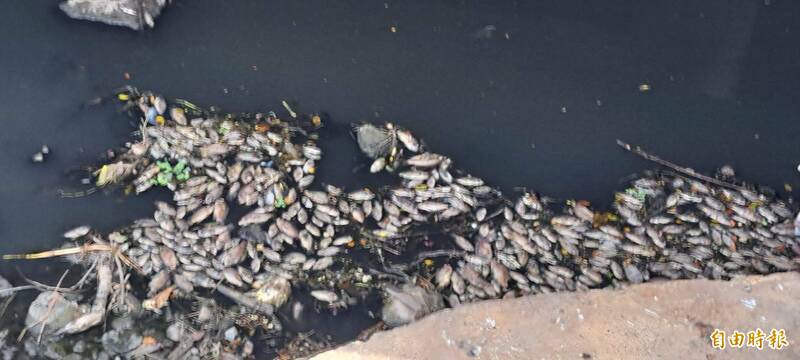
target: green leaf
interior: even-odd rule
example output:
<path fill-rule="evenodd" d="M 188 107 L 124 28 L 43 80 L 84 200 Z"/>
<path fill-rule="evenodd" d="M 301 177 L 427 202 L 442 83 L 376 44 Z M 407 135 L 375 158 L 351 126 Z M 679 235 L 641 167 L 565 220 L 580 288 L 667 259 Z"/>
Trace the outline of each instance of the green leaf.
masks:
<path fill-rule="evenodd" d="M 171 164 L 170 166 L 169 162 L 163 161 L 157 161 L 156 163 L 160 170 L 163 171 L 171 171 L 172 169 Z"/>
<path fill-rule="evenodd" d="M 162 172 L 157 175 L 157 180 L 159 185 L 164 186 L 166 186 L 171 181 L 173 176 L 172 173 L 168 172 Z"/>
<path fill-rule="evenodd" d="M 284 208 L 286 205 L 284 200 L 282 196 L 277 196 L 275 200 L 275 207 L 278 208 Z"/>
<path fill-rule="evenodd" d="M 173 168 L 173 171 L 176 173 L 180 173 L 185 169 L 187 164 L 186 163 L 184 160 L 180 160 Z"/>

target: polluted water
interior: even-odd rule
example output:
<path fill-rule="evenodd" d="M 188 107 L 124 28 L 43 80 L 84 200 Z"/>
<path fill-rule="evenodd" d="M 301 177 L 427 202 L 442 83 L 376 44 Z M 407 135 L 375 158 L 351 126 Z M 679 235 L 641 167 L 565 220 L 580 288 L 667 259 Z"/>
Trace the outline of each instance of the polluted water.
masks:
<path fill-rule="evenodd" d="M 3 256 L 6 260 L 62 257 L 84 266 L 85 275 L 72 287 L 37 284 L 0 289 L 3 298 L 22 290 L 39 289 L 42 294 L 31 304 L 19 344 L 0 332 L 2 352 L 32 357 L 73 358 L 151 357 L 173 359 L 278 357 L 289 358 L 308 356 L 337 344 L 312 332 L 293 332 L 285 325 L 319 314 L 344 318 L 364 310 L 374 323 L 358 339 L 387 328 L 405 325 L 441 309 L 477 301 L 599 288 L 617 288 L 658 279 L 730 279 L 737 276 L 797 270 L 800 251 L 795 205 L 738 178 L 731 167 L 723 167 L 713 178 L 681 168 L 625 143 L 619 145 L 662 166 L 637 177 L 615 195 L 611 210 L 596 209 L 582 200 L 553 201 L 527 188 L 507 196 L 484 180 L 457 166 L 454 160 L 427 147 L 413 131 L 393 123 L 353 123 L 353 137 L 372 173 L 387 173 L 393 184 L 380 188 L 346 188 L 314 181 L 325 151 L 318 144 L 323 121 L 319 115 L 297 113 L 286 103 L 280 112 L 226 115 L 181 99 L 168 100 L 157 93 L 126 87 L 116 95 L 121 105 L 140 125 L 133 138 L 92 172 L 93 188 L 132 194 L 164 190 L 172 199 L 154 202 L 152 215 L 104 234 L 87 223 L 64 232 L 64 246 L 45 252 Z M 78 297 L 76 290 L 82 287 L 92 290 Z M 377 306 L 361 306 L 377 299 Z"/>

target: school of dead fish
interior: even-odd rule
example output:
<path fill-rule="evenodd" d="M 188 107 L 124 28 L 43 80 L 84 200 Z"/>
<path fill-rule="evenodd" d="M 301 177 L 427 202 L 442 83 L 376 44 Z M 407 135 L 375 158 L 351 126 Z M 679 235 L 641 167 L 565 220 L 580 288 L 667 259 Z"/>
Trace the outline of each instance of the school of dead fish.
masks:
<path fill-rule="evenodd" d="M 479 300 L 564 291 L 584 290 L 652 280 L 697 278 L 726 279 L 739 275 L 796 270 L 800 261 L 800 245 L 790 205 L 770 195 L 753 190 L 733 190 L 665 172 L 653 172 L 632 182 L 628 190 L 616 194 L 612 211 L 599 211 L 582 200 L 553 205 L 529 190 L 510 200 L 480 178 L 456 168 L 451 158 L 428 150 L 411 132 L 393 125 L 359 124 L 353 129 L 359 146 L 372 161 L 369 172 L 389 171 L 398 182 L 386 189 L 346 189 L 330 185 L 315 186 L 316 167 L 323 154 L 313 135 L 272 114 L 248 120 L 209 114 L 190 119 L 184 106 L 173 103 L 169 109 L 161 96 L 143 96 L 132 100 L 158 107 L 157 112 L 164 115 L 164 124 L 143 127 L 140 141 L 132 144 L 108 166 L 118 170 L 105 183 L 130 184 L 137 194 L 152 188 L 159 169 L 155 161 L 185 161 L 192 171 L 189 180 L 171 182 L 172 202 L 156 201 L 153 216 L 141 219 L 107 236 L 149 279 L 144 307 L 155 312 L 169 305 L 169 297 L 190 296 L 199 288 L 213 289 L 267 316 L 287 302 L 294 289 L 301 289 L 322 304 L 337 309 L 358 300 L 351 288 L 341 289 L 342 276 L 350 276 L 348 283 L 384 289 L 386 306 L 404 313 L 410 297 L 434 296 L 425 311 L 384 315 L 400 326 L 443 306 L 441 299 L 451 306 Z M 363 268 L 354 269 L 349 255 L 355 247 L 370 244 L 382 258 L 386 251 L 405 252 L 406 236 L 423 226 L 447 229 L 442 236 L 430 236 L 433 248 L 455 250 L 450 255 L 399 268 L 407 278 L 428 280 L 433 286 L 394 287 L 398 280 L 385 280 L 380 284 Z M 87 225 L 64 233 L 69 240 L 79 240 L 91 232 Z"/>

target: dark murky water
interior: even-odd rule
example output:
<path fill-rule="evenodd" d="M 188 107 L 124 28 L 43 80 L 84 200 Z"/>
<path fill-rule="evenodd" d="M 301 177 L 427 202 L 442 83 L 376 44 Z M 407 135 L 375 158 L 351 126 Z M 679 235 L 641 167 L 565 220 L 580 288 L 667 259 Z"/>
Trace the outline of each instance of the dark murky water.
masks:
<path fill-rule="evenodd" d="M 352 186 L 363 182 L 352 170 L 361 159 L 345 130 L 348 123 L 361 120 L 394 121 L 416 131 L 436 151 L 450 155 L 464 168 L 510 192 L 514 186 L 525 186 L 557 198 L 583 198 L 603 206 L 626 175 L 653 166 L 617 149 L 613 139 L 620 138 L 675 161 L 707 172 L 726 162 L 735 166 L 743 178 L 780 188 L 784 182 L 800 187 L 797 174 L 800 101 L 800 34 L 797 27 L 800 3 L 787 0 L 674 1 L 659 3 L 616 0 L 599 5 L 589 1 L 416 1 L 251 1 L 175 0 L 151 31 L 140 32 L 66 19 L 52 0 L 0 1 L 0 119 L 4 127 L 0 134 L 0 253 L 23 252 L 54 247 L 61 243 L 60 233 L 72 226 L 89 222 L 106 231 L 150 213 L 153 194 L 137 198 L 98 195 L 81 199 L 59 199 L 55 189 L 79 185 L 64 174 L 82 164 L 93 162 L 103 150 L 124 141 L 130 129 L 126 117 L 114 113 L 113 106 L 87 107 L 83 103 L 126 83 L 234 111 L 279 109 L 281 99 L 297 101 L 301 111 L 327 112 L 333 123 L 331 137 L 322 142 L 325 152 L 318 181 Z M 0 274 L 18 284 L 17 269 L 38 280 L 55 282 L 63 264 L 55 262 L 1 262 Z M 54 152 L 46 164 L 31 164 L 28 157 L 46 142 Z M 651 91 L 639 92 L 642 83 L 650 84 Z"/>

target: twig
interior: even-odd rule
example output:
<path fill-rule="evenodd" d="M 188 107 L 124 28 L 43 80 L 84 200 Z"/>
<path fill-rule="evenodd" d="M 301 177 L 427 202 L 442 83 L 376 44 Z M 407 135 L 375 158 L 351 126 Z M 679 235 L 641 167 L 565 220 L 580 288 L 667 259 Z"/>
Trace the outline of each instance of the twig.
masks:
<path fill-rule="evenodd" d="M 110 261 L 108 258 L 100 258 L 97 270 L 97 274 L 98 282 L 96 294 L 91 311 L 94 312 L 105 312 L 108 302 L 108 298 L 112 285 L 112 271 Z"/>
<path fill-rule="evenodd" d="M 78 282 L 71 287 L 69 288 L 72 289 L 80 288 L 84 285 L 83 284 L 88 278 L 96 266 L 98 261 L 96 260 L 92 262 L 92 263 L 83 276 Z"/>
<path fill-rule="evenodd" d="M 444 249 L 440 250 L 436 250 L 420 252 L 415 258 L 415 259 L 406 264 L 392 264 L 391 269 L 395 271 L 405 272 L 410 268 L 417 265 L 423 261 L 428 258 L 445 256 L 450 257 L 463 257 L 466 252 L 455 250 L 447 250 Z"/>
<path fill-rule="evenodd" d="M 56 300 L 60 295 L 58 292 L 58 288 L 65 277 L 68 273 L 70 269 L 67 269 L 62 276 L 59 281 L 56 287 L 56 290 L 54 290 L 48 303 L 48 308 L 44 315 L 34 323 L 30 325 L 25 327 L 20 333 L 17 339 L 18 342 L 23 339 L 28 330 L 41 323 L 42 327 L 38 338 L 37 343 L 40 342 L 41 337 L 44 327 L 46 324 L 46 320 L 51 312 Z"/>
<path fill-rule="evenodd" d="M 79 333 L 99 324 L 105 319 L 105 314 L 111 287 L 112 287 L 112 271 L 109 257 L 98 259 L 97 274 L 97 288 L 95 298 L 90 311 L 71 321 L 54 333 L 57 335 Z"/>
<path fill-rule="evenodd" d="M 658 164 L 669 168 L 688 176 L 719 186 L 726 187 L 738 190 L 748 190 L 741 186 L 721 181 L 705 175 L 701 174 L 690 168 L 682 167 L 652 154 L 648 153 L 639 147 L 637 146 L 633 146 L 618 139 L 616 139 L 617 144 L 627 151 L 631 152 L 647 160 L 652 161 Z"/>
<path fill-rule="evenodd" d="M 266 315 L 270 315 L 273 313 L 274 309 L 272 305 L 263 303 L 259 303 L 257 300 L 224 285 L 218 284 L 215 289 L 220 293 L 224 295 L 233 301 L 241 305 L 252 309 L 262 313 Z"/>
<path fill-rule="evenodd" d="M 414 264 L 423 261 L 427 258 L 447 256 L 448 257 L 463 257 L 465 253 L 464 251 L 452 250 L 435 250 L 429 251 L 420 252 L 416 257 L 415 261 L 414 261 L 409 264 Z"/>
<path fill-rule="evenodd" d="M 13 293 L 2 303 L 4 304 L 0 305 L 0 319 L 2 318 L 11 302 L 14 300 L 15 296 L 15 294 Z"/>
<path fill-rule="evenodd" d="M 78 290 L 88 278 L 94 268 L 95 268 L 97 261 L 95 261 L 90 266 L 84 274 L 80 280 L 79 280 L 73 285 L 67 288 L 61 288 L 60 291 L 63 292 L 74 292 Z M 39 289 L 43 291 L 53 291 L 59 288 L 50 286 L 31 279 L 26 276 L 18 269 L 18 272 L 23 279 L 24 280 L 29 283 L 31 287 Z M 0 294 L 2 294 L 2 290 L 0 290 Z M 24 289 L 18 289 L 21 290 L 26 290 Z"/>
<path fill-rule="evenodd" d="M 59 249 L 27 254 L 11 254 L 3 255 L 1 259 L 41 259 L 60 256 L 72 255 L 90 252 L 109 252 L 114 250 L 113 246 L 106 244 L 84 244 L 84 245 L 68 248 Z"/>
<path fill-rule="evenodd" d="M 14 295 L 16 292 L 21 291 L 33 289 L 37 289 L 37 286 L 31 285 L 25 285 L 21 286 L 13 287 L 10 288 L 0 289 L 0 298 Z"/>
<path fill-rule="evenodd" d="M 144 274 L 143 269 L 134 262 L 128 257 L 120 251 L 118 247 L 114 245 L 103 243 L 96 243 L 94 244 L 86 244 L 79 246 L 68 248 L 52 250 L 42 252 L 26 254 L 11 254 L 3 255 L 1 259 L 43 259 L 53 257 L 88 253 L 89 252 L 111 252 L 113 256 L 139 273 Z M 99 241 L 96 237 L 95 241 Z"/>
<path fill-rule="evenodd" d="M 51 294 L 50 304 L 48 305 L 48 309 L 44 316 L 44 320 L 41 325 L 39 333 L 37 337 L 37 344 L 40 344 L 41 340 L 45 327 L 49 321 L 49 316 L 50 316 L 55 305 L 56 300 L 56 296 L 61 297 L 59 290 L 61 284 L 66 276 L 69 272 L 68 268 L 62 275 L 58 282 L 56 286 L 56 291 L 55 289 L 52 296 Z"/>
<path fill-rule="evenodd" d="M 114 257 L 114 260 L 117 267 L 119 279 L 120 293 L 120 297 L 121 299 L 125 299 L 126 293 L 126 281 L 127 277 L 125 276 L 123 268 L 119 257 Z"/>

